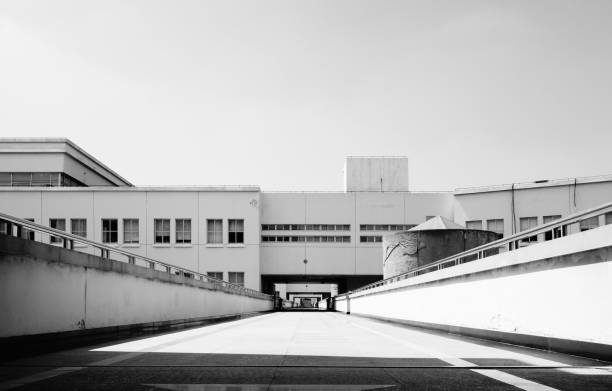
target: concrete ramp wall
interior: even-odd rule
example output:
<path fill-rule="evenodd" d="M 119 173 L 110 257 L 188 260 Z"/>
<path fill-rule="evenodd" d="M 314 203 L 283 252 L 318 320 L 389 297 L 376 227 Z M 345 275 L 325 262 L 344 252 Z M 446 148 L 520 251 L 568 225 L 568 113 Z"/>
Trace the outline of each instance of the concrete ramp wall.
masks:
<path fill-rule="evenodd" d="M 592 230 L 422 275 L 372 289 L 336 298 L 334 309 L 353 314 L 392 320 L 412 325 L 500 340 L 507 342 L 612 359 L 612 224 Z"/>
<path fill-rule="evenodd" d="M 153 327 L 164 324 L 190 322 L 273 310 L 273 301 L 268 297 L 256 296 L 210 283 L 81 253 L 41 243 L 0 235 L 0 338 L 86 330 L 100 330 L 124 327 Z"/>

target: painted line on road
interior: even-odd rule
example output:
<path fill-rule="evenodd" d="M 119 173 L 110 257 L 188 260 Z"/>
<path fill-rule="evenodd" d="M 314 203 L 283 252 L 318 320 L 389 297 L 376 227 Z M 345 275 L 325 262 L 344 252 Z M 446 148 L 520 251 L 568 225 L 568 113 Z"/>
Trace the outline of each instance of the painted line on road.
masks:
<path fill-rule="evenodd" d="M 422 345 L 408 342 L 403 339 L 391 336 L 382 332 L 372 329 L 368 327 L 351 322 L 348 323 L 353 326 L 394 341 L 412 349 L 428 355 L 432 357 L 448 363 L 453 366 L 466 367 L 476 367 L 477 365 L 467 361 L 441 352 L 430 348 L 425 347 Z"/>
<path fill-rule="evenodd" d="M 508 384 L 526 391 L 558 391 L 560 390 L 544 385 L 503 372 L 498 370 L 484 369 L 470 369 L 472 371 L 507 384 Z"/>
<path fill-rule="evenodd" d="M 348 323 L 355 327 L 357 327 L 383 337 L 394 341 L 410 348 L 433 356 L 454 366 L 465 367 L 470 370 L 493 379 L 513 386 L 526 391 L 558 391 L 560 390 L 536 383 L 495 369 L 474 369 L 477 365 L 462 359 L 425 347 L 421 345 L 408 342 L 404 340 L 355 323 L 349 321 Z"/>

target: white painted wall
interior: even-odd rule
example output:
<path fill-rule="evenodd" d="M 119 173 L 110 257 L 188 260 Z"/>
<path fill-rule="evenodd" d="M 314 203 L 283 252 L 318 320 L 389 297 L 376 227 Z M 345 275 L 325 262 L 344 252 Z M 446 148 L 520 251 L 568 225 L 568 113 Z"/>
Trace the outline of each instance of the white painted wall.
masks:
<path fill-rule="evenodd" d="M 119 241 L 116 247 L 177 266 L 204 273 L 208 271 L 220 271 L 224 273 L 224 279 L 228 280 L 228 271 L 245 272 L 245 287 L 260 289 L 259 242 L 259 191 L 188 191 L 146 190 L 130 188 L 118 189 L 54 188 L 50 190 L 20 189 L 9 189 L 0 192 L 0 212 L 24 218 L 35 218 L 35 222 L 49 226 L 50 218 L 64 218 L 69 232 L 71 218 L 87 218 L 87 239 L 102 242 L 102 218 L 117 218 L 119 225 Z M 171 220 L 171 243 L 167 245 L 154 244 L 154 218 L 167 218 Z M 228 245 L 228 230 L 227 219 L 245 219 L 245 243 L 241 245 Z M 223 218 L 223 244 L 211 246 L 206 241 L 206 219 Z M 190 218 L 192 222 L 192 244 L 176 244 L 175 223 L 176 218 Z M 123 222 L 124 218 L 138 218 L 140 244 L 123 244 Z M 92 249 L 78 248 L 78 250 L 92 253 Z M 43 239 L 48 243 L 48 238 Z"/>
<path fill-rule="evenodd" d="M 351 295 L 350 306 L 351 313 L 422 322 L 575 340 L 612 344 L 612 308 L 609 304 L 609 299 L 612 295 L 612 258 L 598 263 L 559 268 L 553 268 L 553 259 L 548 270 L 512 275 L 502 271 L 496 272 L 495 278 L 458 280 L 445 284 L 418 285 L 428 282 L 444 280 L 449 277 L 466 275 L 487 270 L 498 270 L 502 267 L 512 265 L 522 266 L 537 260 L 612 246 L 612 224 L 596 229 L 460 265 L 408 279 L 392 284 Z M 336 307 L 339 311 L 347 311 L 347 300 L 339 300 Z M 400 290 L 390 290 L 411 285 L 415 288 Z"/>
<path fill-rule="evenodd" d="M 132 274 L 98 270 L 71 264 L 13 256 L 7 256 L 0 263 L 0 311 L 2 318 L 0 325 L 0 337 L 37 334 L 143 323 L 238 314 L 270 310 L 274 307 L 272 301 L 181 284 L 140 277 Z"/>
<path fill-rule="evenodd" d="M 352 193 L 270 193 L 264 192 L 262 196 L 261 224 L 351 224 L 351 231 L 326 232 L 325 234 L 351 235 L 351 243 L 261 243 L 261 256 L 262 274 L 285 274 L 289 275 L 304 274 L 303 259 L 308 259 L 307 273 L 318 275 L 382 275 L 381 243 L 360 243 L 360 235 L 382 235 L 389 232 L 360 231 L 360 224 L 418 224 L 424 222 L 428 215 L 440 215 L 452 219 L 453 215 L 453 201 L 451 193 L 360 192 Z M 268 235 L 316 235 L 321 233 L 310 231 L 262 231 Z"/>
<path fill-rule="evenodd" d="M 574 206 L 574 184 L 564 186 L 542 187 L 515 190 L 514 196 L 515 200 L 516 232 L 520 232 L 520 217 L 538 217 L 538 224 L 543 224 L 543 216 L 558 215 L 565 217 L 571 214 L 607 203 L 612 201 L 612 182 L 602 182 L 598 183 L 578 183 Z M 457 223 L 464 225 L 466 220 L 483 220 L 483 228 L 486 228 L 486 219 L 504 219 L 504 236 L 512 235 L 512 191 L 503 191 L 483 192 L 464 194 L 458 194 L 454 196 L 454 218 Z"/>
<path fill-rule="evenodd" d="M 304 271 L 303 259 L 308 259 L 307 275 L 382 275 L 382 243 L 361 243 L 359 237 L 363 235 L 382 235 L 388 232 L 360 231 L 361 224 L 418 224 L 424 222 L 427 216 L 440 215 L 462 224 L 467 220 L 504 218 L 506 237 L 511 231 L 510 191 L 499 191 L 467 194 L 392 192 L 312 193 L 262 193 L 257 190 L 247 191 L 217 191 L 186 189 L 177 190 L 132 188 L 128 189 L 0 189 L 0 211 L 48 225 L 51 218 L 73 218 L 87 218 L 88 238 L 101 242 L 101 218 L 119 218 L 119 244 L 121 248 L 200 272 L 221 271 L 227 280 L 229 271 L 244 271 L 247 287 L 260 289 L 260 274 L 302 275 Z M 541 224 L 543 215 L 564 215 L 612 201 L 612 182 L 578 184 L 576 195 L 576 207 L 573 206 L 573 191 L 564 186 L 516 190 L 517 231 L 520 217 L 536 216 Z M 335 231 L 334 235 L 350 235 L 351 243 L 260 243 L 262 224 L 350 224 L 350 231 Z M 172 234 L 170 246 L 158 246 L 153 243 L 153 221 L 155 217 L 171 218 Z M 245 218 L 245 242 L 243 246 L 230 246 L 227 242 L 227 218 Z M 224 226 L 224 243 L 220 246 L 211 246 L 206 243 L 206 220 L 210 218 L 222 218 Z M 140 223 L 140 245 L 122 244 L 122 218 L 138 218 Z M 175 243 L 174 227 L 176 218 L 192 218 L 192 245 L 179 245 Z M 311 231 L 288 231 L 287 235 L 316 235 Z M 266 230 L 265 234 L 283 234 Z"/>

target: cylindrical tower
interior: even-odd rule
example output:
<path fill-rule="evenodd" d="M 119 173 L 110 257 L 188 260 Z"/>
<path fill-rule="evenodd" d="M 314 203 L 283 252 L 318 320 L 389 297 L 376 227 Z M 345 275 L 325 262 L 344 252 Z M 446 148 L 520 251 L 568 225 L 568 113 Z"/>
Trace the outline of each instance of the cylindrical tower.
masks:
<path fill-rule="evenodd" d="M 475 230 L 467 229 L 442 217 L 438 216 L 408 231 L 398 232 L 383 236 L 383 278 L 387 279 L 404 273 L 455 254 L 471 249 L 498 239 L 499 235 L 493 231 Z"/>

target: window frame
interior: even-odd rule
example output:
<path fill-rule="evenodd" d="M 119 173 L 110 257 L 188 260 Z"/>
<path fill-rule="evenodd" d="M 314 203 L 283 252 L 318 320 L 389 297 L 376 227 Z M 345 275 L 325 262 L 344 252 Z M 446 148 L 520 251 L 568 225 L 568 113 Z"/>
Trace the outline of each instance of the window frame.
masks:
<path fill-rule="evenodd" d="M 49 218 L 49 227 L 52 228 L 60 230 L 66 232 L 66 218 Z M 57 243 L 63 243 L 63 239 L 59 237 L 51 235 L 50 236 L 50 243 L 54 244 Z M 63 222 L 63 228 L 56 227 L 58 222 Z M 55 221 L 55 224 L 51 223 Z M 53 226 L 56 225 L 55 227 Z"/>
<path fill-rule="evenodd" d="M 245 285 L 245 272 L 243 271 L 229 271 L 228 274 L 228 282 L 234 285 L 236 285 L 244 287 Z M 231 281 L 233 280 L 231 279 L 237 280 L 237 276 L 241 276 L 242 282 Z"/>
<path fill-rule="evenodd" d="M 490 231 L 497 233 L 501 237 L 503 237 L 505 233 L 505 228 L 504 223 L 505 225 L 504 219 L 498 218 L 494 219 L 487 219 L 486 222 L 487 226 L 487 230 Z M 501 232 L 498 231 L 500 230 L 493 229 L 492 230 L 490 226 L 492 222 L 496 225 L 496 229 L 498 224 L 501 224 Z"/>
<path fill-rule="evenodd" d="M 71 234 L 83 237 L 83 238 L 87 238 L 87 219 L 85 218 L 71 218 L 70 221 Z M 79 223 L 83 223 L 84 227 L 83 226 L 83 230 L 75 230 L 75 222 Z"/>
<path fill-rule="evenodd" d="M 206 274 L 207 277 L 210 277 L 218 280 L 223 281 L 224 272 L 222 271 L 207 271 Z"/>
<path fill-rule="evenodd" d="M 154 241 L 153 241 L 155 245 L 171 245 L 171 235 L 172 231 L 171 226 L 171 218 L 154 218 L 154 224 L 153 229 Z M 161 230 L 158 232 L 157 225 L 158 220 L 161 222 Z M 164 225 L 167 221 L 168 228 L 166 232 Z M 158 241 L 158 237 L 161 238 L 161 241 Z M 163 240 L 167 237 L 167 241 Z M 167 236 L 166 234 L 167 231 Z"/>
<path fill-rule="evenodd" d="M 122 218 L 123 228 L 123 243 L 126 244 L 132 244 L 130 245 L 140 244 L 139 225 L 139 218 Z M 136 238 L 135 240 L 130 237 L 135 234 Z M 133 225 L 135 222 L 136 230 L 133 229 Z M 131 239 L 125 239 L 129 237 Z"/>
<path fill-rule="evenodd" d="M 538 220 L 537 216 L 527 216 L 525 217 L 520 217 L 519 220 L 519 227 L 520 231 L 518 232 L 521 232 L 534 228 L 538 226 Z M 523 243 L 531 243 L 538 242 L 538 235 L 534 235 L 529 237 L 521 239 L 522 244 Z M 522 222 L 527 220 L 531 221 L 535 218 L 535 225 L 531 226 L 531 224 L 529 224 L 530 226 L 526 228 L 522 229 Z"/>
<path fill-rule="evenodd" d="M 227 243 L 235 245 L 240 244 L 245 244 L 244 236 L 245 224 L 245 219 L 240 219 L 234 218 L 236 219 L 228 219 L 228 239 Z M 238 229 L 241 224 L 241 230 Z M 232 224 L 235 226 L 232 228 Z"/>
<path fill-rule="evenodd" d="M 117 218 L 101 218 L 101 238 L 102 243 L 111 244 L 119 244 L 119 226 Z M 112 225 L 109 229 L 105 230 L 105 222 L 111 222 L 109 223 L 115 222 L 116 226 L 115 230 L 112 230 Z M 110 240 L 107 240 L 107 237 L 105 237 L 105 233 L 106 234 L 110 235 Z M 115 235 L 115 241 L 112 240 L 112 236 L 113 232 Z"/>
<path fill-rule="evenodd" d="M 190 245 L 192 242 L 192 218 L 175 218 L 175 244 Z M 189 227 L 187 231 L 185 227 L 186 223 L 188 223 Z M 179 239 L 179 234 L 182 234 L 182 239 Z M 188 238 L 186 237 L 188 232 Z"/>
<path fill-rule="evenodd" d="M 213 218 L 206 218 L 206 245 L 223 245 L 223 219 Z M 217 231 L 217 222 L 219 226 Z M 269 225 L 271 231 L 272 225 Z M 212 234 L 212 240 L 210 239 Z M 211 228 L 211 223 L 212 225 L 212 231 Z"/>

